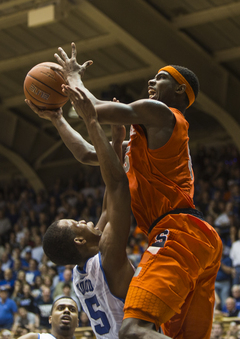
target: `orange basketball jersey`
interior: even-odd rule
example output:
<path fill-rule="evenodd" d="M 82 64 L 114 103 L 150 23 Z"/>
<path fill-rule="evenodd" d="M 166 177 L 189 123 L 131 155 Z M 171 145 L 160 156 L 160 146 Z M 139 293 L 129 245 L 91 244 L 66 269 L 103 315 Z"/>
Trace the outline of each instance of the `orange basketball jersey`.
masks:
<path fill-rule="evenodd" d="M 138 225 L 146 235 L 150 226 L 155 219 L 169 211 L 179 208 L 194 208 L 193 200 L 194 188 L 194 178 L 188 144 L 189 139 L 188 134 L 189 125 L 181 112 L 174 108 L 170 108 L 175 116 L 176 120 L 175 126 L 171 137 L 166 144 L 158 149 L 154 150 L 148 149 L 147 140 L 143 130 L 140 125 L 131 125 L 130 138 L 126 154 L 124 166 L 129 180 L 129 184 L 131 195 L 132 209 Z"/>

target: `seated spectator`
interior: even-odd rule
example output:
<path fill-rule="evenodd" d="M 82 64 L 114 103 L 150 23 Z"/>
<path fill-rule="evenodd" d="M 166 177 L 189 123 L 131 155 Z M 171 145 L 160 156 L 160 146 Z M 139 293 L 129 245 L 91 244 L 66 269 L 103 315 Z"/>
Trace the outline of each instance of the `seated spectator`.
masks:
<path fill-rule="evenodd" d="M 42 240 L 40 235 L 36 235 L 34 238 L 34 245 L 32 249 L 32 258 L 36 260 L 39 264 L 41 262 L 43 255 Z"/>
<path fill-rule="evenodd" d="M 21 281 L 17 279 L 16 279 L 14 284 L 14 288 L 13 292 L 11 296 L 11 299 L 14 300 L 17 305 L 18 306 L 19 306 L 20 300 L 22 296 L 23 292 L 22 289 L 23 285 Z"/>
<path fill-rule="evenodd" d="M 16 240 L 16 236 L 14 232 L 14 231 L 11 230 L 8 237 L 8 241 L 11 247 L 11 248 L 15 249 L 13 248 L 17 247 Z"/>
<path fill-rule="evenodd" d="M 2 207 L 0 210 L 0 237 L 7 241 L 8 237 L 8 234 L 11 230 L 11 223 L 8 217 L 6 216 L 5 211 Z"/>
<path fill-rule="evenodd" d="M 42 279 L 43 278 L 48 275 L 48 272 L 49 268 L 47 264 L 45 263 L 43 263 L 41 262 L 38 267 L 39 272 L 40 271 Z"/>
<path fill-rule="evenodd" d="M 35 330 L 36 319 L 36 315 L 32 313 L 27 311 L 24 307 L 19 307 L 18 312 L 15 319 L 12 329 L 14 336 L 22 333 L 22 329 L 27 329 L 28 332 L 34 332 Z"/>
<path fill-rule="evenodd" d="M 14 279 L 18 278 L 17 277 L 18 272 L 21 270 L 22 270 L 22 263 L 20 259 L 16 258 L 15 260 L 14 258 L 13 265 L 13 269 L 12 267 L 13 275 Z"/>
<path fill-rule="evenodd" d="M 10 203 L 8 204 L 8 208 L 6 214 L 6 215 L 9 219 L 12 226 L 16 223 L 17 223 L 19 216 L 18 210 L 16 204 L 14 203 Z M 16 235 L 16 232 L 15 233 Z"/>
<path fill-rule="evenodd" d="M 0 265 L 1 263 L 1 269 L 4 273 L 5 270 L 13 267 L 13 261 L 10 256 L 8 252 L 8 251 L 5 250 L 2 255 L 1 258 Z"/>
<path fill-rule="evenodd" d="M 12 247 L 11 246 L 9 242 L 5 242 L 4 249 L 5 247 L 5 252 L 6 252 L 9 258 L 11 258 Z"/>
<path fill-rule="evenodd" d="M 26 273 L 26 281 L 32 286 L 34 285 L 34 281 L 36 277 L 37 276 L 41 274 L 39 270 L 38 269 L 38 262 L 34 259 L 30 259 L 29 263 L 29 267 Z"/>
<path fill-rule="evenodd" d="M 13 339 L 13 333 L 11 331 L 7 330 L 3 330 L 1 334 L 1 339 Z"/>
<path fill-rule="evenodd" d="M 16 243 L 19 245 L 21 241 L 22 238 L 24 238 L 24 232 L 19 223 L 17 222 L 15 223 L 14 224 L 13 229 L 16 236 Z"/>
<path fill-rule="evenodd" d="M 240 315 L 240 311 L 236 309 L 236 302 L 234 298 L 230 297 L 229 296 L 226 300 L 225 307 L 226 305 L 226 316 L 229 317 L 239 317 Z"/>
<path fill-rule="evenodd" d="M 48 269 L 48 274 L 52 277 L 53 283 L 52 285 L 54 289 L 55 289 L 59 281 L 59 277 L 58 273 L 57 268 L 56 266 L 50 266 Z"/>
<path fill-rule="evenodd" d="M 51 297 L 53 294 L 54 290 L 53 285 L 53 281 L 51 276 L 49 275 L 45 275 L 43 278 L 43 285 L 50 288 L 51 292 Z"/>
<path fill-rule="evenodd" d="M 65 282 L 70 281 L 72 281 L 72 277 L 73 267 L 72 265 L 66 265 L 64 266 L 58 266 L 59 281 Z"/>
<path fill-rule="evenodd" d="M 38 308 L 39 323 L 39 327 L 40 329 L 45 328 L 50 329 L 51 327 L 48 320 L 51 313 L 52 303 L 53 305 L 53 300 L 51 296 L 51 291 L 49 287 L 43 286 L 42 291 L 42 295 L 36 300 Z"/>
<path fill-rule="evenodd" d="M 0 258 L 2 258 L 2 254 L 4 253 L 5 249 L 3 243 L 3 238 L 2 240 L 0 236 Z M 0 264 L 1 266 L 1 262 L 0 260 Z"/>
<path fill-rule="evenodd" d="M 62 290 L 63 290 L 63 293 L 55 298 L 54 301 L 62 297 L 71 297 L 76 303 L 78 307 L 79 313 L 81 309 L 81 306 L 79 300 L 76 295 L 75 292 L 72 292 L 70 283 L 64 283 Z"/>
<path fill-rule="evenodd" d="M 39 227 L 39 234 L 41 238 L 42 240 L 44 235 L 45 234 L 48 227 L 46 223 L 42 223 Z"/>
<path fill-rule="evenodd" d="M 38 309 L 37 304 L 34 297 L 31 292 L 31 288 L 30 284 L 26 283 L 24 283 L 23 286 L 23 293 L 19 301 L 19 307 L 24 307 L 28 312 L 35 313 L 35 314 L 38 313 Z"/>
<path fill-rule="evenodd" d="M 237 331 L 238 333 L 237 323 L 234 321 L 230 323 L 229 326 L 229 327 L 226 334 L 228 338 L 229 337 L 234 336 L 236 339 Z"/>
<path fill-rule="evenodd" d="M 233 207 L 233 203 L 229 201 L 230 202 L 227 202 L 222 213 L 215 219 L 214 226 L 224 228 L 230 228 L 230 227 L 232 223 Z"/>
<path fill-rule="evenodd" d="M 237 310 L 239 310 L 240 312 L 240 285 L 233 285 L 231 291 L 233 299 L 234 298 L 236 302 L 236 306 Z"/>
<path fill-rule="evenodd" d="M 22 266 L 23 270 L 27 271 L 29 268 L 29 264 L 32 257 L 32 251 L 30 246 L 27 246 L 24 251 L 21 252 L 21 254 Z"/>
<path fill-rule="evenodd" d="M 232 266 L 232 261 L 229 256 L 225 255 L 224 252 L 225 245 L 223 245 L 223 250 L 222 254 L 221 263 L 216 279 L 215 284 L 215 290 L 220 299 L 221 303 L 221 310 L 225 304 L 226 299 L 230 296 L 232 275 L 233 276 L 235 272 L 235 271 L 233 267 Z"/>
<path fill-rule="evenodd" d="M 26 281 L 26 272 L 24 270 L 20 270 L 17 275 L 17 279 L 21 281 L 23 285 Z"/>
<path fill-rule="evenodd" d="M 240 227 L 238 230 L 238 240 L 237 240 L 233 243 L 231 248 L 230 251 L 230 258 L 232 259 L 233 267 L 235 268 L 236 272 L 236 274 L 233 280 L 233 285 L 239 285 L 240 283 Z"/>
<path fill-rule="evenodd" d="M 49 259 L 46 255 L 44 252 L 43 257 L 39 266 L 39 267 L 43 264 L 47 266 L 48 268 L 52 266 L 55 266 L 55 264 L 51 261 Z M 58 270 L 60 266 L 57 267 L 57 271 L 59 274 L 59 271 Z"/>
<path fill-rule="evenodd" d="M 85 331 L 84 330 L 83 335 L 81 339 L 85 338 L 86 339 L 94 339 L 95 337 L 93 331 Z"/>
<path fill-rule="evenodd" d="M 4 271 L 4 279 L 0 281 L 0 288 L 1 286 L 7 288 L 9 291 L 10 295 L 12 294 L 14 287 L 15 278 L 14 280 L 13 275 L 12 269 L 9 268 Z"/>
<path fill-rule="evenodd" d="M 223 324 L 220 322 L 214 322 L 212 326 L 211 337 L 211 339 L 223 339 L 224 337 L 223 335 L 224 331 Z"/>
<path fill-rule="evenodd" d="M 90 323 L 89 319 L 87 315 L 84 311 L 81 311 L 79 317 L 79 327 L 87 327 L 91 326 Z"/>
<path fill-rule="evenodd" d="M 19 226 L 22 228 L 24 236 L 20 239 L 19 246 L 21 250 L 21 257 L 23 257 L 24 258 L 26 250 L 31 249 L 31 247 L 32 243 L 30 237 L 30 232 L 28 228 L 27 215 L 25 217 L 24 225 L 26 222 L 26 225 L 24 226 Z"/>
<path fill-rule="evenodd" d="M 9 298 L 9 294 L 8 290 L 4 287 L 1 287 L 0 290 L 0 329 L 7 329 L 11 330 L 18 310 L 16 303 L 11 299 Z"/>
<path fill-rule="evenodd" d="M 59 281 L 59 282 L 56 287 L 53 296 L 53 298 L 55 298 L 60 295 L 63 294 L 63 286 L 65 283 L 69 283 L 71 285 L 71 289 L 73 292 L 72 279 L 72 270 L 68 268 L 65 268 L 63 274 L 63 281 Z"/>
<path fill-rule="evenodd" d="M 227 238 L 225 242 L 226 245 L 229 249 L 229 253 L 230 251 L 230 250 L 232 246 L 232 245 L 237 239 L 238 228 L 236 226 L 232 225 L 229 230 L 229 233 Z"/>
<path fill-rule="evenodd" d="M 35 279 L 34 284 L 32 287 L 32 291 L 31 292 L 34 298 L 36 299 L 40 296 L 42 292 L 43 280 L 41 276 L 37 276 Z"/>
<path fill-rule="evenodd" d="M 42 213 L 46 207 L 46 203 L 43 192 L 41 192 L 36 195 L 36 201 L 34 205 L 33 204 L 33 209 L 38 215 L 41 211 Z"/>
<path fill-rule="evenodd" d="M 240 325 L 236 326 L 238 327 L 237 335 L 237 339 L 240 339 Z"/>

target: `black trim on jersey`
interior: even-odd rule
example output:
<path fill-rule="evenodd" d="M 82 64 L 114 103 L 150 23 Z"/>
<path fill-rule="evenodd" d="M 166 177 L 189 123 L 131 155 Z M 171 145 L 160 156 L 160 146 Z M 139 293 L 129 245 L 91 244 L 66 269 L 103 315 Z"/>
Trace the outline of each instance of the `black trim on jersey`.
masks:
<path fill-rule="evenodd" d="M 204 217 L 202 213 L 202 212 L 199 211 L 195 209 L 191 208 L 185 208 L 181 209 L 175 209 L 168 212 L 164 214 L 159 217 L 153 222 L 149 228 L 148 233 L 149 234 L 159 221 L 163 219 L 166 216 L 170 214 L 180 214 L 180 213 L 193 215 L 194 216 L 204 221 Z"/>

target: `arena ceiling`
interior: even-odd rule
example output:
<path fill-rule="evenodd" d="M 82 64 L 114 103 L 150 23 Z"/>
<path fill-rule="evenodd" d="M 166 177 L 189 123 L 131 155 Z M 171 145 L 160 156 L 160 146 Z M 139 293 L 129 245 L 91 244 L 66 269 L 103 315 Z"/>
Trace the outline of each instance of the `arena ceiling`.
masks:
<path fill-rule="evenodd" d="M 190 68 L 199 76 L 201 91 L 195 104 L 188 111 L 187 118 L 190 123 L 190 146 L 194 147 L 198 142 L 209 144 L 233 141 L 240 148 L 240 1 L 226 0 L 70 0 L 1 0 L 0 6 L 0 180 L 5 180 L 18 175 L 27 177 L 37 190 L 58 175 L 62 175 L 75 166 L 76 162 L 71 154 L 62 143 L 51 123 L 36 116 L 24 103 L 23 82 L 28 70 L 38 63 L 46 61 L 55 61 L 53 56 L 59 45 L 70 53 L 70 44 L 73 40 L 77 46 L 79 63 L 91 59 L 95 62 L 85 74 L 84 80 L 87 87 L 97 96 L 123 93 L 132 100 L 147 97 L 147 80 L 155 75 L 159 68 L 167 64 L 179 64 Z M 67 103 L 64 107 L 64 116 L 75 129 L 79 131 L 87 138 L 87 134 L 82 122 L 70 116 L 71 106 Z M 40 19 L 45 22 L 40 23 L 33 19 L 33 10 L 44 11 Z M 48 20 L 48 13 L 54 8 L 54 17 Z M 107 125 L 105 128 L 107 135 L 109 130 Z"/>

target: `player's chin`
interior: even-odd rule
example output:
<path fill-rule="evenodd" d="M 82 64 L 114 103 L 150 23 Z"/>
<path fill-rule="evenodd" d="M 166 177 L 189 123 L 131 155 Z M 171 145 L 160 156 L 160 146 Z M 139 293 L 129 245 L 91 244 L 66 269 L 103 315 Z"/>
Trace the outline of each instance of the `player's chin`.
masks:
<path fill-rule="evenodd" d="M 70 323 L 68 324 L 62 324 L 60 325 L 60 329 L 64 331 L 69 331 L 67 330 L 71 329 L 71 324 Z"/>

